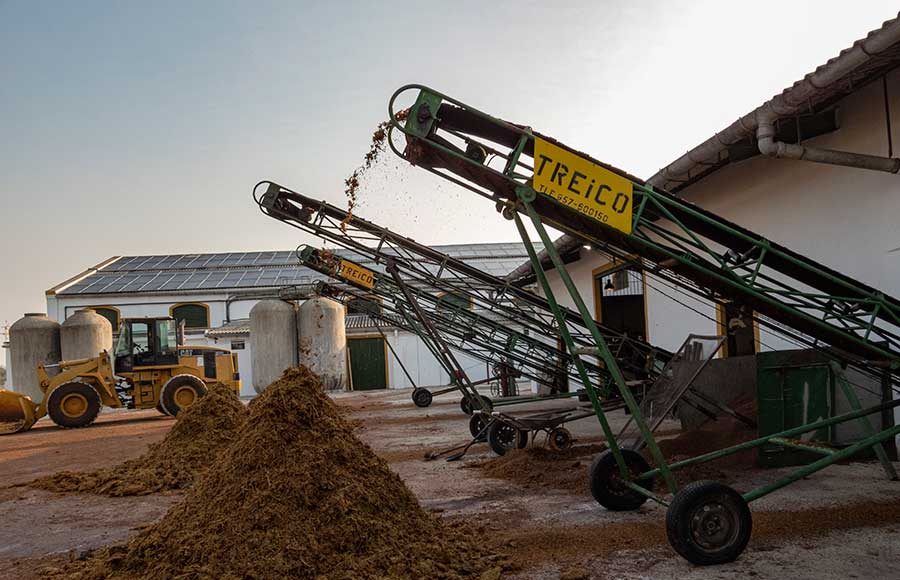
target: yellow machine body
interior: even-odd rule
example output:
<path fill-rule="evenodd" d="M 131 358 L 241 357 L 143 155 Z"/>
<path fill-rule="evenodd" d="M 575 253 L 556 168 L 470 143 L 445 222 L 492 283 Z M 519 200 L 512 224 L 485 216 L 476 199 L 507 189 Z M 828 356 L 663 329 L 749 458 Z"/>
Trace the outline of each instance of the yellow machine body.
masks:
<path fill-rule="evenodd" d="M 66 424 L 65 417 L 76 421 L 90 406 L 121 407 L 144 409 L 156 408 L 167 414 L 177 414 L 168 410 L 163 398 L 165 389 L 172 390 L 168 394 L 169 404 L 181 409 L 191 405 L 204 391 L 203 386 L 215 383 L 224 384 L 239 394 L 241 386 L 236 355 L 223 349 L 198 346 L 177 346 L 164 364 L 158 363 L 129 365 L 128 370 L 115 371 L 113 358 L 105 350 L 93 358 L 59 362 L 59 365 L 37 366 L 37 373 L 43 395 L 42 400 L 37 404 L 28 396 L 12 391 L 0 390 L 0 435 L 29 430 L 36 421 L 49 413 L 55 422 L 64 426 L 86 426 L 78 424 Z M 167 322 L 172 319 L 140 319 L 141 324 Z M 119 343 L 116 350 L 117 356 L 128 351 Z M 51 377 L 48 368 L 58 368 L 59 372 Z M 66 392 L 60 391 L 55 397 L 53 392 L 64 388 Z M 63 423 L 57 422 L 57 417 L 63 417 Z M 86 424 L 94 421 L 91 417 Z"/>

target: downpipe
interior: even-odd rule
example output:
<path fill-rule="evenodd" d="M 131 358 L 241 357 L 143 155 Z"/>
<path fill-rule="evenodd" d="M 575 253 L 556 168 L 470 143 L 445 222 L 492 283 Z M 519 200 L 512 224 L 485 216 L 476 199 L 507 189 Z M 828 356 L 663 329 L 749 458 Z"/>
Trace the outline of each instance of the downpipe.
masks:
<path fill-rule="evenodd" d="M 756 131 L 758 148 L 761 154 L 768 157 L 776 158 L 800 160 L 833 165 L 880 171 L 896 174 L 900 169 L 900 159 L 810 147 L 798 144 L 790 144 L 775 140 L 776 130 L 773 117 L 765 114 L 757 115 L 758 126 Z"/>

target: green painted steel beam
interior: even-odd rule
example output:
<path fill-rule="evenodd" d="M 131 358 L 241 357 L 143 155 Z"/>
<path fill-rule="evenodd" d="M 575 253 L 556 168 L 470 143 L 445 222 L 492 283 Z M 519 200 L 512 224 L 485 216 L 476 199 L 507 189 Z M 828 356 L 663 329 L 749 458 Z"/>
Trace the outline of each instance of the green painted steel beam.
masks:
<path fill-rule="evenodd" d="M 709 285 L 724 299 L 745 301 L 766 315 L 809 336 L 864 356 L 868 360 L 848 359 L 857 364 L 884 366 L 900 372 L 900 338 L 892 326 L 900 325 L 900 301 L 853 280 L 665 192 L 659 191 L 622 171 L 606 166 L 609 170 L 632 181 L 634 196 L 633 231 L 625 234 L 591 220 L 545 196 L 538 211 L 545 223 L 602 246 L 607 243 L 625 253 L 636 252 L 658 264 L 672 262 L 663 269 L 677 268 L 677 275 L 685 277 L 698 287 Z M 513 200 L 517 186 L 531 186 L 526 165 L 518 157 L 531 154 L 536 138 L 565 147 L 524 127 L 508 123 L 422 85 L 406 85 L 393 94 L 389 106 L 393 127 L 407 134 L 408 148 L 401 152 L 391 139 L 391 148 L 407 160 L 497 202 Z M 497 150 L 497 155 L 508 160 L 502 171 L 483 164 L 439 137 L 444 126 L 455 127 L 454 134 L 474 143 L 481 139 L 501 144 L 510 150 L 508 156 Z M 395 116 L 394 109 L 398 96 L 406 90 L 417 91 L 418 97 L 428 94 L 429 110 L 436 113 L 427 133 L 412 131 Z M 742 250 L 735 254 L 703 239 L 708 235 L 729 240 Z M 600 163 L 568 148 L 569 153 L 592 163 Z M 663 234 L 660 217 L 668 218 L 668 231 Z M 789 286 L 781 281 L 783 276 L 797 281 Z M 810 291 L 809 284 L 822 286 Z M 409 117 L 417 112 L 414 104 Z M 522 139 L 530 141 L 523 148 Z"/>
<path fill-rule="evenodd" d="M 749 503 L 832 465 L 840 461 L 850 458 L 864 450 L 871 447 L 879 446 L 884 442 L 900 434 L 900 425 L 881 431 L 848 447 L 793 471 L 785 476 L 770 484 L 762 486 L 743 494 L 744 499 Z"/>
<path fill-rule="evenodd" d="M 835 453 L 833 449 L 804 444 L 799 442 L 778 437 L 776 437 L 769 440 L 770 443 L 798 450 L 806 451 L 822 455 L 831 455 Z"/>
<path fill-rule="evenodd" d="M 536 194 L 531 188 L 521 187 L 517 189 L 517 194 L 541 239 L 545 249 L 576 308 L 593 337 L 599 351 L 599 357 L 603 362 L 635 422 L 653 459 L 671 492 L 675 493 L 677 485 L 632 393 L 625 380 L 617 361 L 596 325 L 567 270 L 532 203 Z M 614 453 L 618 446 L 616 438 L 608 438 L 607 444 Z M 628 477 L 629 471 L 619 462 L 620 471 L 624 477 Z M 539 261 L 533 264 L 535 271 L 543 269 Z M 574 356 L 579 356 L 573 348 L 570 352 Z M 602 409 L 598 413 L 598 419 L 603 415 Z"/>
<path fill-rule="evenodd" d="M 797 427 L 763 436 L 737 445 L 704 454 L 669 464 L 669 468 L 674 470 L 718 459 L 746 450 L 755 448 L 768 443 L 772 438 L 789 438 L 826 427 L 863 417 L 900 406 L 900 399 L 867 408 L 850 412 Z M 640 475 L 639 479 L 645 479 L 658 476 L 660 472 L 656 469 L 652 469 Z"/>

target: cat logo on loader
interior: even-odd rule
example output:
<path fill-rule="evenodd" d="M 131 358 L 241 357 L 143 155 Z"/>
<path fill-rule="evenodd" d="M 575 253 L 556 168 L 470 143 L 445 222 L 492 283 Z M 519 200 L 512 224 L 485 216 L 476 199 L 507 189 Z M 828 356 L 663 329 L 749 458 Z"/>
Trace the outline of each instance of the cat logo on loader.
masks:
<path fill-rule="evenodd" d="M 47 415 L 59 426 L 70 428 L 85 427 L 94 422 L 102 407 L 143 409 L 154 408 L 165 414 L 174 416 L 207 393 L 207 384 L 221 383 L 239 393 L 240 381 L 236 355 L 227 350 L 210 347 L 179 346 L 175 322 L 171 317 L 123 319 L 119 329 L 119 336 L 113 353 L 104 351 L 94 358 L 64 361 L 56 365 L 38 365 L 37 372 L 43 396 L 38 404 L 29 397 L 12 391 L 0 390 L 0 435 L 29 430 L 37 420 Z M 52 377 L 47 369 L 59 369 Z"/>

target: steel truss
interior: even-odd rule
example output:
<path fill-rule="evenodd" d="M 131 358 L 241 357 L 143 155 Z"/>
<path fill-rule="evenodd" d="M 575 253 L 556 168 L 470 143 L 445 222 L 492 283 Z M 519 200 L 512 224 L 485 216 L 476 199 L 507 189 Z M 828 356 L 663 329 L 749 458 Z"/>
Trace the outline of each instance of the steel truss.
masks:
<path fill-rule="evenodd" d="M 326 202 L 313 199 L 271 182 L 261 182 L 254 190 L 254 197 L 265 214 L 352 251 L 341 255 L 346 259 L 370 262 L 383 269 L 388 262 L 395 264 L 404 280 L 439 323 L 439 328 L 465 329 L 465 335 L 456 337 L 469 340 L 479 337 L 478 347 L 493 353 L 492 362 L 505 363 L 509 357 L 525 375 L 539 383 L 555 388 L 567 377 L 574 383 L 583 385 L 581 377 L 574 368 L 572 356 L 559 343 L 558 324 L 546 299 L 408 238 L 355 216 Z M 651 382 L 671 356 L 669 352 L 601 326 L 621 365 L 631 382 Z M 575 342 L 582 347 L 591 348 L 592 340 L 579 315 L 565 308 L 563 314 Z M 382 286 L 372 290 L 385 301 L 403 302 L 401 287 L 380 278 Z M 338 262 L 316 260 L 311 252 L 308 267 L 341 280 Z M 611 394 L 611 377 L 598 365 L 588 360 L 587 367 L 592 375 L 604 378 L 598 384 L 605 395 Z M 448 295 L 464 298 L 472 308 L 454 308 L 451 303 L 440 298 Z M 530 368 L 533 372 L 527 375 L 523 368 Z"/>
<path fill-rule="evenodd" d="M 636 255 L 652 271 L 717 302 L 736 301 L 798 332 L 814 346 L 826 345 L 834 358 L 874 374 L 885 371 L 900 375 L 900 301 L 665 192 L 656 190 L 633 176 L 591 158 L 529 128 L 505 122 L 422 85 L 408 85 L 395 92 L 390 101 L 390 146 L 400 157 L 494 201 L 505 217 L 514 220 L 527 250 L 536 277 L 559 324 L 559 330 L 582 378 L 610 449 L 593 460 L 590 475 L 592 493 L 601 504 L 612 510 L 634 510 L 649 499 L 668 506 L 667 533 L 674 550 L 697 565 L 732 561 L 744 550 L 750 537 L 751 519 L 748 503 L 866 449 L 874 449 L 889 477 L 897 479 L 882 445 L 900 433 L 898 425 L 875 431 L 866 417 L 900 405 L 900 399 L 862 410 L 854 396 L 848 396 L 851 412 L 682 461 L 667 464 L 607 342 L 593 320 L 546 228 L 547 224 L 622 257 Z M 822 457 L 770 483 L 742 494 L 717 482 L 696 482 L 679 490 L 671 471 L 771 443 L 787 447 L 801 447 Z M 572 164 L 603 169 L 594 173 L 628 183 L 627 205 L 611 203 L 617 213 L 630 212 L 630 220 L 610 226 L 609 214 L 584 208 L 583 202 L 535 190 L 535 147 L 559 147 Z M 610 374 L 656 466 L 652 469 L 640 454 L 620 446 L 612 432 L 597 393 L 579 360 L 587 351 L 598 356 Z M 593 340 L 594 351 L 576 345 L 566 330 L 566 324 L 525 226 L 526 219 L 537 234 Z M 867 437 L 841 450 L 815 448 L 791 438 L 846 421 L 858 421 Z M 399 119 L 394 108 L 398 97 L 410 90 L 415 102 Z M 661 476 L 673 497 L 671 502 L 654 492 L 654 480 Z M 393 141 L 393 128 L 405 134 L 406 142 L 402 152 Z M 852 392 L 841 377 L 843 388 Z"/>

